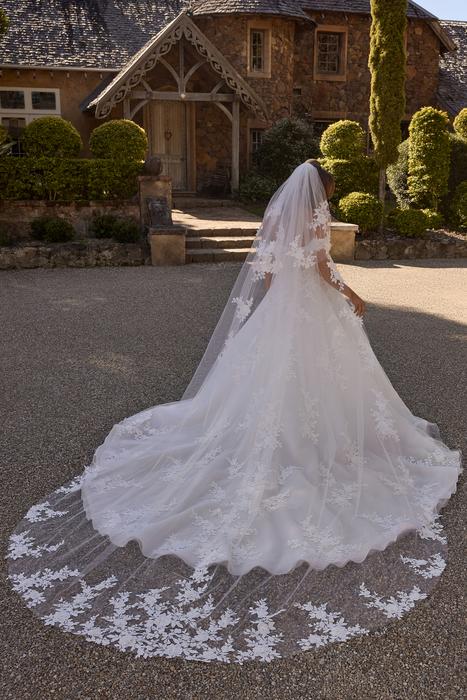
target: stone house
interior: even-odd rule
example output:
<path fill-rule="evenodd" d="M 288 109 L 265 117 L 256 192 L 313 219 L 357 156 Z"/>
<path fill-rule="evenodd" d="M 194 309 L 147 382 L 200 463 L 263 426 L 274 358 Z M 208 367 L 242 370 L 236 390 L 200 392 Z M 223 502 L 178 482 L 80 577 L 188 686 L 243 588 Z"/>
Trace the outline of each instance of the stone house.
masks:
<path fill-rule="evenodd" d="M 10 29 L 0 42 L 0 120 L 20 142 L 21 129 L 31 120 L 43 114 L 59 114 L 76 125 L 86 144 L 91 130 L 104 119 L 128 117 L 147 129 L 151 153 L 160 155 L 176 190 L 187 192 L 223 192 L 237 187 L 240 174 L 246 170 L 266 128 L 279 119 L 293 114 L 307 115 L 318 131 L 336 119 L 349 118 L 368 124 L 369 79 L 368 62 L 370 18 L 369 0 L 138 0 L 2 0 L 2 4 L 10 19 Z M 407 39 L 407 121 L 419 107 L 440 101 L 440 61 L 457 50 L 448 26 L 415 3 L 409 1 Z"/>

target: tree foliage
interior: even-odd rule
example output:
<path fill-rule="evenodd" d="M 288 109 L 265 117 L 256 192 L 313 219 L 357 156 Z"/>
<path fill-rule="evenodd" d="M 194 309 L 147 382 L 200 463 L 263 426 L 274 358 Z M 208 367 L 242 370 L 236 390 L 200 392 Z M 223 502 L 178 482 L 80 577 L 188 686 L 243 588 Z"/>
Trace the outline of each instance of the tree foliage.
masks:
<path fill-rule="evenodd" d="M 401 140 L 401 129 L 400 124 L 405 112 L 405 72 L 406 56 L 404 39 L 407 25 L 407 0 L 371 0 L 371 9 L 372 21 L 370 35 L 370 45 L 369 66 L 371 74 L 370 113 L 369 125 L 374 146 L 375 158 L 380 168 L 384 169 L 398 158 L 397 148 Z"/>
<path fill-rule="evenodd" d="M 349 160 L 364 155 L 366 137 L 363 129 L 357 121 L 347 120 L 339 120 L 326 128 L 321 137 L 320 144 L 320 148 L 324 158 Z"/>
<path fill-rule="evenodd" d="M 463 108 L 459 113 L 454 120 L 453 125 L 456 132 L 461 138 L 467 139 L 467 108 Z"/>
<path fill-rule="evenodd" d="M 313 134 L 311 125 L 299 118 L 285 118 L 280 120 L 265 132 L 262 143 L 255 154 L 255 162 L 257 171 L 261 176 L 273 180 L 277 185 L 289 177 L 294 168 L 307 159 L 316 157 L 318 153 L 318 146 Z"/>
<path fill-rule="evenodd" d="M 0 8 L 0 38 L 5 34 L 9 26 L 9 20 L 4 10 Z"/>

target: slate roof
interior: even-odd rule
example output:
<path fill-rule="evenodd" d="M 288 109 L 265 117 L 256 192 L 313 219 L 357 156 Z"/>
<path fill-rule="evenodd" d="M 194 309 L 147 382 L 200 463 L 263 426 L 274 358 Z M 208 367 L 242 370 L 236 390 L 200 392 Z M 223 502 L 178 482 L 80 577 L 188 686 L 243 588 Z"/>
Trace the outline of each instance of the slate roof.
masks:
<path fill-rule="evenodd" d="M 306 19 L 305 10 L 329 10 L 364 13 L 370 13 L 370 0 L 93 0 L 1 0 L 0 4 L 10 18 L 10 26 L 5 36 L 0 40 L 0 65 L 45 66 L 120 70 L 135 53 L 185 8 L 191 5 L 194 15 L 221 13 L 239 13 L 276 14 Z M 420 8 L 415 2 L 410 2 L 408 15 L 434 21 L 434 16 Z"/>
<path fill-rule="evenodd" d="M 456 115 L 462 108 L 467 107 L 467 22 L 457 21 L 441 21 L 440 23 L 444 30 L 448 32 L 455 43 L 457 47 L 456 51 L 445 53 L 442 58 L 440 64 L 440 74 L 438 94 L 438 98 L 441 106 L 452 116 Z"/>

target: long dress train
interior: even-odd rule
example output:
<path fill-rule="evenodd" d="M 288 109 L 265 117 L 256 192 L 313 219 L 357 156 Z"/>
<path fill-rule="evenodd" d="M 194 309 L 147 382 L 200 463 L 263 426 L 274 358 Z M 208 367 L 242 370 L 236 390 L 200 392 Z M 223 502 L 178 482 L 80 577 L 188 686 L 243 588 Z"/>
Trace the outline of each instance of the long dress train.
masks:
<path fill-rule="evenodd" d="M 455 489 L 460 469 L 460 453 L 443 445 L 436 426 L 412 414 L 395 391 L 371 349 L 364 327 L 339 289 L 341 281 L 329 253 L 329 211 L 316 169 L 308 163 L 298 167 L 270 202 L 252 252 L 245 264 L 200 366 L 182 401 L 152 407 L 115 425 L 82 475 L 30 509 L 10 539 L 10 576 L 13 586 L 44 621 L 93 641 L 146 656 L 157 655 L 241 663 L 251 659 L 270 660 L 362 634 L 402 616 L 429 593 L 446 565 L 446 541 L 439 520 L 439 510 Z M 331 284 L 320 275 L 318 261 L 327 260 Z"/>

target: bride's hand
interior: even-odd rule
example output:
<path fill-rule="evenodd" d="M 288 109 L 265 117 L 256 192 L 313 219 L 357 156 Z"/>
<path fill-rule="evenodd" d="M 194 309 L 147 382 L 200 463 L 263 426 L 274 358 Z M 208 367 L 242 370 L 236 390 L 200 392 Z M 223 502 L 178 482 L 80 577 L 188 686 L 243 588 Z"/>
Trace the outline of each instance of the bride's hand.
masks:
<path fill-rule="evenodd" d="M 357 316 L 362 317 L 366 310 L 366 306 L 364 301 L 351 289 L 348 297 L 350 301 L 354 307 L 355 312 Z"/>

